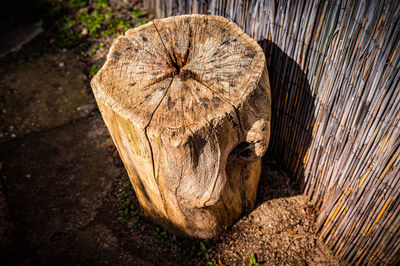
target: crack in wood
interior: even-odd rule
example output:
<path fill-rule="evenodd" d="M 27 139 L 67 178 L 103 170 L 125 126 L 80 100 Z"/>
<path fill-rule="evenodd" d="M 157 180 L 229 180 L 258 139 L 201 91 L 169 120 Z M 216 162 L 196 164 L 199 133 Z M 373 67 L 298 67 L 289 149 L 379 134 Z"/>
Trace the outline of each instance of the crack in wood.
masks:
<path fill-rule="evenodd" d="M 167 218 L 168 216 L 168 212 L 166 206 L 165 197 L 159 185 L 158 177 L 156 177 L 155 165 L 154 161 L 154 157 L 152 145 L 148 136 L 148 132 L 147 131 L 150 124 L 153 116 L 157 109 L 158 108 L 168 92 L 169 89 L 173 81 L 173 79 L 172 79 L 164 94 L 162 98 L 156 107 L 153 111 L 151 115 L 148 123 L 144 129 L 145 136 L 147 141 L 149 145 L 151 157 L 153 172 L 153 177 L 158 188 L 160 195 L 162 199 L 163 205 L 166 212 Z"/>

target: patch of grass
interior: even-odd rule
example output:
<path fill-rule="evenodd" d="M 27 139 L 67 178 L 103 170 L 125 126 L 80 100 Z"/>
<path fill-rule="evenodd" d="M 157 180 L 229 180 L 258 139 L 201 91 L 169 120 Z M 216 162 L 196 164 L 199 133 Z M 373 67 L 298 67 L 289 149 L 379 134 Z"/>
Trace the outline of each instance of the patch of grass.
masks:
<path fill-rule="evenodd" d="M 131 25 L 129 21 L 118 19 L 114 19 L 109 21 L 106 23 L 106 30 L 102 31 L 102 35 L 105 36 L 110 36 L 116 33 L 123 32 L 124 32 L 129 29 Z"/>
<path fill-rule="evenodd" d="M 95 0 L 95 1 L 99 7 L 107 7 L 109 6 L 108 1 L 109 0 Z"/>
<path fill-rule="evenodd" d="M 141 226 L 140 220 L 141 216 L 140 210 L 138 209 L 135 210 L 133 203 L 127 193 L 121 193 L 118 198 L 117 200 L 120 204 L 124 212 L 125 216 L 126 217 L 121 218 L 120 221 L 122 223 L 127 223 L 129 219 L 129 217 L 134 217 L 134 219 L 132 223 L 131 224 L 132 227 L 136 229 Z M 129 190 L 129 185 L 128 188 Z"/>
<path fill-rule="evenodd" d="M 250 257 L 250 259 L 249 266 L 261 266 L 261 265 L 257 260 L 256 256 L 253 252 Z"/>
<path fill-rule="evenodd" d="M 176 235 L 168 233 L 167 231 L 162 229 L 159 227 L 157 227 L 155 232 L 154 234 L 156 237 L 158 239 L 162 242 L 167 242 L 167 240 L 168 240 L 170 247 L 174 249 L 175 250 L 179 249 L 182 244 L 181 242 Z"/>
<path fill-rule="evenodd" d="M 137 209 L 137 210 L 133 212 L 134 217 L 135 215 L 135 220 L 133 221 L 132 226 L 133 227 L 136 229 L 141 226 L 140 220 L 141 214 L 139 209 Z"/>
<path fill-rule="evenodd" d="M 66 2 L 66 6 L 71 9 L 79 9 L 87 6 L 90 2 L 91 1 L 85 0 L 70 0 Z"/>
<path fill-rule="evenodd" d="M 145 19 L 141 19 L 139 18 L 143 13 L 143 11 L 139 10 L 138 11 L 134 11 L 132 14 L 132 19 L 133 17 L 136 21 L 137 26 L 140 26 L 146 24 L 146 20 Z"/>
<path fill-rule="evenodd" d="M 128 190 L 133 192 L 134 190 L 134 189 L 131 182 L 129 180 L 127 183 L 127 188 Z"/>
<path fill-rule="evenodd" d="M 200 245 L 200 249 L 197 253 L 197 256 L 203 256 L 207 261 L 211 258 L 210 257 L 209 253 L 212 252 L 212 249 L 210 248 L 207 249 L 205 245 L 201 240 L 199 244 Z"/>
<path fill-rule="evenodd" d="M 72 19 L 70 17 L 64 16 L 63 27 L 65 29 L 70 29 L 74 26 L 76 22 Z"/>
<path fill-rule="evenodd" d="M 142 15 L 143 13 L 143 11 L 140 10 L 132 12 L 132 17 L 135 18 L 136 18 Z"/>
<path fill-rule="evenodd" d="M 141 214 L 139 209 L 138 209 L 136 210 L 132 213 L 132 214 L 138 218 L 140 218 Z"/>
<path fill-rule="evenodd" d="M 101 67 L 96 65 L 92 65 L 90 72 L 90 75 L 94 76 L 100 69 Z M 128 200 L 130 200 L 129 197 Z M 122 194 L 125 195 L 127 194 Z M 118 200 L 119 202 L 119 199 Z"/>
<path fill-rule="evenodd" d="M 127 194 L 123 193 L 121 194 L 120 194 L 118 198 L 118 202 L 119 202 L 124 211 L 125 215 L 128 215 L 134 208 L 132 203 L 131 200 Z"/>
<path fill-rule="evenodd" d="M 156 231 L 154 234 L 156 237 L 157 238 L 162 242 L 164 242 L 168 237 L 168 235 L 166 231 L 161 229 L 158 227 L 157 226 Z"/>
<path fill-rule="evenodd" d="M 77 18 L 81 23 L 83 25 L 87 27 L 90 34 L 92 38 L 98 38 L 99 36 L 98 31 L 101 27 L 106 17 L 105 15 L 100 13 L 98 10 L 94 10 L 90 15 L 87 11 L 82 11 L 78 13 Z"/>
<path fill-rule="evenodd" d="M 128 5 L 124 5 L 115 6 L 108 0 L 43 0 L 51 7 L 50 11 L 46 13 L 44 24 L 45 33 L 49 41 L 43 47 L 44 52 L 56 52 L 63 49 L 73 49 L 78 54 L 94 56 L 98 48 L 100 48 L 98 39 L 101 37 L 107 37 L 115 39 L 118 35 L 122 34 L 132 26 L 142 25 L 148 22 L 144 19 L 146 14 L 140 10 L 134 10 L 132 6 Z M 122 18 L 120 14 L 124 14 Z"/>
<path fill-rule="evenodd" d="M 212 265 L 212 266 L 216 265 L 217 266 L 219 265 L 215 260 L 211 259 L 210 254 L 212 252 L 212 248 L 207 248 L 203 242 L 201 240 L 199 244 L 200 245 L 200 249 L 197 253 L 197 256 L 201 257 L 201 256 L 206 260 L 207 264 L 208 265 Z"/>
<path fill-rule="evenodd" d="M 93 45 L 90 49 L 88 53 L 90 56 L 93 56 L 99 48 L 99 45 L 95 44 L 96 45 Z"/>
<path fill-rule="evenodd" d="M 136 20 L 137 26 L 139 26 L 143 25 L 147 23 L 146 20 L 142 19 L 138 19 Z"/>
<path fill-rule="evenodd" d="M 135 229 L 139 228 L 141 225 L 141 224 L 138 219 L 135 219 L 133 223 L 132 222 L 132 227 Z"/>
<path fill-rule="evenodd" d="M 74 48 L 75 53 L 79 54 L 83 51 L 89 50 L 87 49 L 90 47 L 90 43 L 85 41 L 85 42 L 80 43 L 75 49 Z M 93 75 L 97 73 L 100 68 L 101 67 L 95 66 L 93 65 L 91 69 L 91 73 L 90 71 L 91 75 L 93 71 L 94 74 Z M 97 69 L 94 67 L 98 67 L 98 69 Z"/>
<path fill-rule="evenodd" d="M 59 3 L 57 4 L 51 9 L 50 14 L 53 15 L 59 13 L 61 10 L 62 12 L 63 6 L 61 3 Z"/>
<path fill-rule="evenodd" d="M 170 239 L 170 245 L 173 249 L 177 250 L 182 244 L 178 238 L 174 235 L 172 235 Z"/>

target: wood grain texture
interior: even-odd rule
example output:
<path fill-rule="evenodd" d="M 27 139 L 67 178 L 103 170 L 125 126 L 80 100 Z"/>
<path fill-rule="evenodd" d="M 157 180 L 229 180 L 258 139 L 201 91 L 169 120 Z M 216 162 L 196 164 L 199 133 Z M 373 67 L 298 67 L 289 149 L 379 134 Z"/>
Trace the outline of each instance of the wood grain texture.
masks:
<path fill-rule="evenodd" d="M 92 87 L 101 112 L 126 167 L 144 213 L 178 233 L 201 238 L 212 238 L 228 226 L 244 211 L 251 209 L 254 203 L 261 166 L 261 158 L 267 149 L 269 141 L 271 112 L 269 81 L 263 51 L 258 44 L 233 23 L 223 17 L 199 15 L 187 15 L 158 20 L 128 31 L 113 43 L 105 64 L 92 81 Z"/>

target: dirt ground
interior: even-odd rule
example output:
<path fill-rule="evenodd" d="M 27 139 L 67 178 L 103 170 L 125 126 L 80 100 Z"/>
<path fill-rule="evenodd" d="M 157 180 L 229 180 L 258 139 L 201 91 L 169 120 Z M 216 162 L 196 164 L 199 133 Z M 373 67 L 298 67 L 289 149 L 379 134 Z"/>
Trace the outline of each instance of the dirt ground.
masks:
<path fill-rule="evenodd" d="M 206 241 L 178 238 L 142 216 L 126 172 L 95 104 L 89 85 L 91 75 L 88 70 L 92 64 L 103 64 L 111 39 L 101 41 L 107 45 L 96 51 L 89 59 L 85 54 L 77 54 L 71 49 L 64 49 L 54 52 L 44 53 L 29 59 L 20 55 L 35 48 L 44 37 L 40 34 L 23 45 L 21 50 L 15 51 L 24 39 L 15 29 L 24 27 L 18 23 L 9 33 L 8 43 L 3 42 L 2 54 L 7 54 L 0 63 L 0 256 L 3 265 L 107 265 L 249 265 L 252 253 L 254 262 L 265 265 L 339 265 L 329 250 L 316 236 L 314 226 L 316 213 L 305 197 L 299 193 L 289 177 L 275 160 L 267 155 L 263 159 L 263 167 L 255 209 L 242 217 L 223 234 L 216 239 Z M 34 25 L 38 20 L 22 21 L 27 25 Z"/>

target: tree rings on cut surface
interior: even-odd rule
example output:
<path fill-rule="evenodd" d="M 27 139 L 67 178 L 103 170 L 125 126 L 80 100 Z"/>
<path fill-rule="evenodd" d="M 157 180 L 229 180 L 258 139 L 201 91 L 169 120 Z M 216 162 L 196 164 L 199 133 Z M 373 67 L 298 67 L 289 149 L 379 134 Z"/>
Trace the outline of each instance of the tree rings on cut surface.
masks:
<path fill-rule="evenodd" d="M 206 238 L 213 236 L 224 227 L 229 226 L 244 210 L 252 207 L 260 173 L 260 159 L 267 147 L 269 139 L 270 101 L 269 83 L 264 54 L 258 44 L 232 22 L 222 17 L 199 15 L 186 15 L 154 21 L 126 32 L 125 36 L 120 36 L 112 45 L 105 64 L 93 79 L 92 87 L 104 119 L 127 169 L 141 205 L 145 213 L 171 228 L 188 235 Z M 230 167 L 233 161 L 236 167 Z"/>

